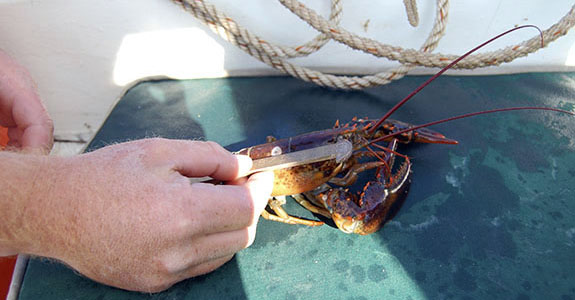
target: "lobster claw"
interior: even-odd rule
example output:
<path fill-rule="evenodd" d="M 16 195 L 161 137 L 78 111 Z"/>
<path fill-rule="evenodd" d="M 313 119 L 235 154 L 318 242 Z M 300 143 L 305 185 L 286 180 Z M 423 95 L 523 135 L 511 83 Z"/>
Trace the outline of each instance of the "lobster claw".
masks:
<path fill-rule="evenodd" d="M 320 195 L 319 199 L 331 214 L 332 218 L 339 229 L 344 232 L 365 235 L 376 232 L 388 221 L 396 215 L 405 200 L 408 193 L 411 181 L 410 177 L 411 171 L 411 163 L 406 159 L 394 175 L 385 175 L 390 173 L 383 168 L 378 169 L 378 175 L 376 180 L 368 182 L 363 191 L 360 195 L 353 194 L 342 188 L 332 189 Z M 394 156 L 391 152 L 385 158 L 386 162 L 393 163 Z M 395 149 L 396 145 L 396 140 L 390 142 L 391 149 Z"/>

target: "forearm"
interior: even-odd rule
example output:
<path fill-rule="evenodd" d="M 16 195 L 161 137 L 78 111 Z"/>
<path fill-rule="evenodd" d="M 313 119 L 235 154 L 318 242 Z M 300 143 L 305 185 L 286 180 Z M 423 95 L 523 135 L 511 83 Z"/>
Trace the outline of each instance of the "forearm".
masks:
<path fill-rule="evenodd" d="M 54 241 L 45 242 L 53 237 L 45 235 L 46 230 L 45 226 L 49 223 L 49 219 L 57 217 L 51 214 L 54 210 L 48 209 L 48 205 L 62 205 L 57 203 L 49 203 L 52 199 L 55 170 L 54 165 L 62 158 L 36 155 L 32 155 L 4 152 L 0 152 L 0 255 L 8 255 L 23 253 L 42 255 Z"/>

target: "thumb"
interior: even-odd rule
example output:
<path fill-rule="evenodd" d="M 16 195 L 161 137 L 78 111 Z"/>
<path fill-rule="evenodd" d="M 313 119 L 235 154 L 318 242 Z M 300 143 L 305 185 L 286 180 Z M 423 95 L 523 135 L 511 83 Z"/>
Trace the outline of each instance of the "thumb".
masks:
<path fill-rule="evenodd" d="M 36 151 L 41 153 L 48 154 L 52 148 L 53 144 L 53 127 L 50 119 L 45 125 L 36 124 L 26 128 L 23 134 L 21 143 L 23 148 L 27 150 Z"/>

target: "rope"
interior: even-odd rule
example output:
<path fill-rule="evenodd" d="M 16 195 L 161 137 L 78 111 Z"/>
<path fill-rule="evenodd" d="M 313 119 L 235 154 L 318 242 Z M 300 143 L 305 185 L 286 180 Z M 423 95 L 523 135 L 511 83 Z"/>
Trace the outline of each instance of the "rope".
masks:
<path fill-rule="evenodd" d="M 402 48 L 381 43 L 375 40 L 356 35 L 339 26 L 342 11 L 341 0 L 332 0 L 330 16 L 327 20 L 297 0 L 277 0 L 284 6 L 320 33 L 318 36 L 306 43 L 295 47 L 290 47 L 273 44 L 247 30 L 212 5 L 202 0 L 173 0 L 209 27 L 214 32 L 257 59 L 270 66 L 297 78 L 323 86 L 342 89 L 361 89 L 385 84 L 401 78 L 415 66 L 434 67 L 439 68 L 445 66 L 458 57 L 458 55 L 431 53 L 436 47 L 440 39 L 444 34 L 448 13 L 448 0 L 436 0 L 436 14 L 433 27 L 426 40 L 419 50 Z M 324 73 L 290 63 L 287 59 L 306 56 L 316 52 L 330 40 L 334 40 L 350 47 L 377 56 L 397 61 L 403 65 L 393 70 L 365 76 L 347 76 Z M 516 45 L 509 46 L 499 50 L 472 55 L 453 67 L 457 69 L 470 69 L 498 65 L 532 53 L 564 35 L 575 25 L 575 5 L 570 11 L 555 24 L 543 31 L 543 46 L 539 35 Z M 403 0 L 410 24 L 415 27 L 418 22 L 417 8 L 414 0 Z"/>
<path fill-rule="evenodd" d="M 416 1 L 414 0 L 403 0 L 409 22 L 411 26 L 416 27 L 417 27 L 419 23 L 419 19 L 417 9 Z"/>

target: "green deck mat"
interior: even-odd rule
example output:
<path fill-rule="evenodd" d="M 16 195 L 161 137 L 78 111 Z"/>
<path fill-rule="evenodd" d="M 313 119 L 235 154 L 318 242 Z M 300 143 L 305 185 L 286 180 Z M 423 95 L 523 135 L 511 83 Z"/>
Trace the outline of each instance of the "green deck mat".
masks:
<path fill-rule="evenodd" d="M 368 236 L 349 235 L 327 225 L 317 228 L 287 225 L 261 219 L 256 240 L 252 247 L 237 254 L 234 259 L 213 273 L 184 281 L 161 293 L 151 295 L 124 291 L 98 284 L 57 263 L 39 259 L 30 260 L 24 277 L 20 299 L 398 299 L 575 299 L 575 117 L 555 113 L 524 111 L 486 115 L 439 125 L 432 128 L 459 141 L 460 145 L 402 145 L 399 151 L 412 157 L 413 171 L 411 192 L 399 214 L 379 232 Z M 389 85 L 362 91 L 334 91 L 286 77 L 215 79 L 178 81 L 168 80 L 143 82 L 130 89 L 117 104 L 89 146 L 88 151 L 113 143 L 148 137 L 214 140 L 232 150 L 264 142 L 268 134 L 280 138 L 332 127 L 336 119 L 345 122 L 355 116 L 378 118 L 428 77 L 411 76 Z M 463 113 L 512 106 L 538 105 L 575 110 L 575 73 L 541 73 L 482 77 L 441 77 L 393 115 L 394 119 L 419 124 Z M 304 217 L 315 217 L 289 200 L 286 210 Z"/>

